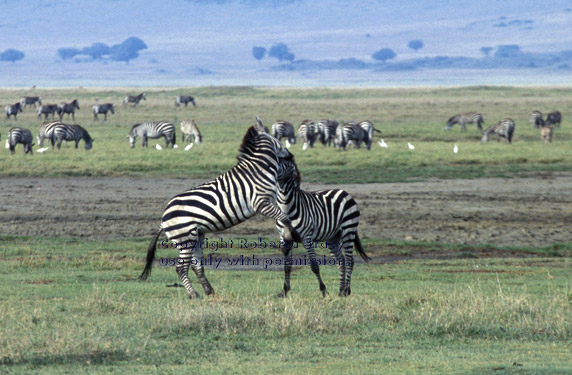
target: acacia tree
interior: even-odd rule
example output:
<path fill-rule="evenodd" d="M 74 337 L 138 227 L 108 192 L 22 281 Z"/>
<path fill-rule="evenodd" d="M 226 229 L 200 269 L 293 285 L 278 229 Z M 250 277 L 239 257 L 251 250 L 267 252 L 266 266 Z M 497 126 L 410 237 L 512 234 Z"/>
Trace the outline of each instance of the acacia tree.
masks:
<path fill-rule="evenodd" d="M 254 46 L 252 49 L 252 54 L 254 58 L 260 61 L 265 55 L 267 51 L 265 47 Z"/>
<path fill-rule="evenodd" d="M 408 43 L 408 47 L 416 51 L 417 51 L 423 47 L 424 45 L 422 41 L 423 40 L 412 40 Z"/>
<path fill-rule="evenodd" d="M 7 49 L 0 54 L 0 60 L 3 61 L 8 61 L 15 62 L 20 60 L 24 58 L 25 54 L 21 51 L 14 49 Z"/>
<path fill-rule="evenodd" d="M 272 45 L 268 53 L 269 56 L 277 58 L 280 62 L 284 60 L 292 62 L 294 60 L 295 56 L 289 49 L 287 45 L 283 43 L 279 43 Z"/>
<path fill-rule="evenodd" d="M 395 53 L 392 49 L 388 48 L 384 48 L 379 50 L 372 54 L 372 58 L 379 61 L 386 62 L 386 60 L 396 57 Z"/>

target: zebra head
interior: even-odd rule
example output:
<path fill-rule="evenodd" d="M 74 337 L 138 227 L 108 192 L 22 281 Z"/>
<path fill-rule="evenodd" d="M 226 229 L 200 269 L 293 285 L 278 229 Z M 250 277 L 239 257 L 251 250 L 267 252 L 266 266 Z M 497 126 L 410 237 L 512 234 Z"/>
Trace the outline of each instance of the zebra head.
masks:
<path fill-rule="evenodd" d="M 454 115 L 456 116 L 453 116 L 449 119 L 448 120 L 446 126 L 446 130 L 450 130 L 452 126 L 458 122 L 458 115 Z"/>
<path fill-rule="evenodd" d="M 292 187 L 289 185 L 295 184 L 296 187 L 299 187 L 301 182 L 301 174 L 298 169 L 294 159 L 289 160 L 281 159 L 278 165 L 278 171 L 277 180 L 281 188 L 282 187 Z"/>
<path fill-rule="evenodd" d="M 109 104 L 109 110 L 110 110 L 113 115 L 114 113 L 114 106 L 113 104 Z"/>
<path fill-rule="evenodd" d="M 488 142 L 490 135 L 490 134 L 494 132 L 493 130 L 494 126 L 490 126 L 492 127 L 487 128 L 483 133 L 482 137 L 481 142 L 484 143 Z"/>
<path fill-rule="evenodd" d="M 133 148 L 134 148 L 136 140 L 137 134 L 136 128 L 141 124 L 135 124 L 130 131 L 129 136 L 130 147 Z"/>
<path fill-rule="evenodd" d="M 249 159 L 266 160 L 266 164 L 277 164 L 279 159 L 292 160 L 293 156 L 282 144 L 282 143 L 265 131 L 264 126 L 257 116 L 257 125 L 251 126 L 245 135 L 239 150 L 238 160 L 243 161 Z"/>

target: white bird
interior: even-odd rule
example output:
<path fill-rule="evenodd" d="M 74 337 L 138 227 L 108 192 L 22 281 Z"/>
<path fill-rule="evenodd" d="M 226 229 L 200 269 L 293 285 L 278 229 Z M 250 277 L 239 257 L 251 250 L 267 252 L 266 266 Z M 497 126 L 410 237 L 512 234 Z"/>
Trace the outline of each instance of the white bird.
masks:
<path fill-rule="evenodd" d="M 6 139 L 5 148 L 8 149 L 9 149 L 9 144 L 8 139 Z"/>
<path fill-rule="evenodd" d="M 178 145 L 174 144 L 176 145 L 173 145 L 173 149 L 178 149 L 179 148 Z"/>
<path fill-rule="evenodd" d="M 157 143 L 155 148 L 158 150 L 162 150 L 162 147 L 158 144 Z"/>
<path fill-rule="evenodd" d="M 457 144 L 455 144 L 453 150 L 454 153 L 458 153 L 458 148 Z"/>
<path fill-rule="evenodd" d="M 384 148 L 388 148 L 388 146 L 382 138 L 379 142 L 378 140 L 378 145 L 379 143 L 380 147 Z"/>
<path fill-rule="evenodd" d="M 286 148 L 288 148 L 288 150 L 291 146 L 290 142 L 287 140 L 286 140 L 285 144 L 286 142 Z"/>
<path fill-rule="evenodd" d="M 187 151 L 191 149 L 193 147 L 194 143 L 190 143 L 190 144 L 186 146 L 184 150 Z"/>
<path fill-rule="evenodd" d="M 410 143 L 408 143 L 408 148 L 411 150 L 415 149 L 415 146 Z"/>
<path fill-rule="evenodd" d="M 307 143 L 304 143 L 303 147 L 303 151 L 307 149 Z"/>
<path fill-rule="evenodd" d="M 45 148 L 41 148 L 37 150 L 38 153 L 42 153 L 48 150 L 49 148 L 47 147 L 43 147 Z"/>

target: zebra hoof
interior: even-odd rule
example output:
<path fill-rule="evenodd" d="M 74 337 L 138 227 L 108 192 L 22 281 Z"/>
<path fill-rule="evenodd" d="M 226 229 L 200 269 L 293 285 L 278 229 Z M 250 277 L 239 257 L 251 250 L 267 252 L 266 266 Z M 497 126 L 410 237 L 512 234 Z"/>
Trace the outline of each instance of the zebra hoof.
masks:
<path fill-rule="evenodd" d="M 284 290 L 280 292 L 277 296 L 277 298 L 286 298 L 287 296 L 287 291 Z"/>
<path fill-rule="evenodd" d="M 193 300 L 196 299 L 200 299 L 201 297 L 198 293 L 194 292 L 195 293 L 188 294 L 189 299 Z"/>

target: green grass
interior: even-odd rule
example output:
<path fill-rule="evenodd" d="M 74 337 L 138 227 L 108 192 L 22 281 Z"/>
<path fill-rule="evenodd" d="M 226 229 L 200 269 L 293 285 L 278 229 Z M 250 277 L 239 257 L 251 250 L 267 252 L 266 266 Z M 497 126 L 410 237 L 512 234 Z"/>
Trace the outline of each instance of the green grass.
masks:
<path fill-rule="evenodd" d="M 469 258 L 446 260 L 432 259 L 356 266 L 350 298 L 336 296 L 337 270 L 330 266 L 321 267 L 322 274 L 331 294 L 321 299 L 315 278 L 307 267 L 294 269 L 291 295 L 284 300 L 275 297 L 282 284 L 282 272 L 206 270 L 217 296 L 190 302 L 183 289 L 164 287 L 178 280 L 172 267 L 156 267 L 147 283 L 135 282 L 142 269 L 148 239 L 117 240 L 104 242 L 73 239 L 31 239 L 23 237 L 10 237 L 0 240 L 0 328 L 0 363 L 4 373 L 75 373 L 206 373 L 293 373 L 482 374 L 564 374 L 572 372 L 572 297 L 570 244 L 558 258 L 540 250 L 535 257 L 505 258 Z M 389 251 L 395 247 L 417 253 L 422 247 L 434 252 L 452 252 L 451 247 L 435 244 L 377 241 Z M 170 250 L 162 250 L 157 256 L 166 256 Z M 511 250 L 490 247 L 500 253 Z M 471 249 L 457 249 L 461 253 Z"/>
<path fill-rule="evenodd" d="M 86 152 L 81 142 L 79 151 L 70 145 L 59 150 L 25 156 L 20 145 L 13 157 L 6 150 L 0 151 L 0 176 L 131 176 L 193 178 L 211 178 L 233 167 L 240 139 L 258 114 L 269 128 L 273 121 L 280 119 L 291 121 L 296 127 L 302 119 L 371 120 L 381 131 L 390 148 L 382 149 L 374 143 L 370 152 L 349 148 L 345 153 L 319 145 L 303 152 L 300 142 L 291 148 L 306 181 L 329 183 L 407 181 L 434 178 L 466 178 L 514 176 L 542 171 L 568 171 L 572 169 L 572 155 L 568 151 L 572 135 L 569 130 L 566 98 L 572 95 L 572 88 L 479 87 L 440 89 L 289 89 L 241 87 L 211 87 L 188 89 L 146 89 L 148 99 L 138 108 L 125 108 L 121 106 L 122 97 L 134 90 L 76 89 L 34 90 L 34 95 L 40 95 L 45 103 L 55 103 L 78 98 L 81 108 L 76 117 L 76 122 L 87 128 L 94 139 L 94 149 Z M 139 142 L 134 150 L 129 148 L 127 135 L 132 124 L 145 121 L 169 120 L 176 124 L 180 146 L 181 135 L 178 129 L 180 120 L 194 117 L 204 136 L 204 143 L 185 153 L 182 149 L 157 151 L 153 148 L 156 143 L 164 145 L 164 140 L 151 140 L 149 149 L 142 149 Z M 457 125 L 449 132 L 444 130 L 446 120 L 453 114 L 476 109 L 483 114 L 487 127 L 506 117 L 514 118 L 517 126 L 513 145 L 492 141 L 482 146 L 474 124 L 464 133 Z M 556 129 L 554 144 L 548 145 L 541 144 L 539 132 L 528 124 L 529 113 L 535 108 L 546 113 L 557 108 L 563 113 L 564 122 L 561 129 Z M 3 120 L 0 130 L 5 140 L 9 128 L 16 125 L 30 128 L 35 136 L 42 121 L 29 107 L 19 117 L 19 121 Z M 107 122 L 92 120 L 91 106 L 97 102 L 114 102 L 117 107 L 116 115 L 110 115 Z M 0 103 L 11 103 L 31 92 L 26 90 L 0 89 Z M 197 108 L 174 107 L 174 97 L 181 93 L 192 93 L 197 101 Z M 459 154 L 452 153 L 453 142 L 459 145 Z M 408 141 L 417 146 L 413 152 L 407 148 Z"/>

